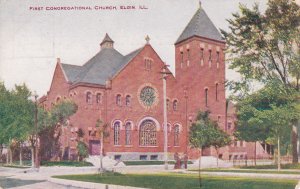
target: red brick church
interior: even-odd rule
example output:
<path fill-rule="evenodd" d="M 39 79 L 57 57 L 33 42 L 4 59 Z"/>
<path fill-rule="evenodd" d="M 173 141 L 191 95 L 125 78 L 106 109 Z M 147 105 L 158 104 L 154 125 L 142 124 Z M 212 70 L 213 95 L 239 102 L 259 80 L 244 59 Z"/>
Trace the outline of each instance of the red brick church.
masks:
<path fill-rule="evenodd" d="M 150 40 L 146 37 L 146 44 L 126 55 L 122 55 L 114 46 L 114 42 L 107 33 L 100 45 L 100 49 L 97 54 L 81 66 L 62 63 L 58 58 L 50 89 L 43 101 L 44 106 L 49 108 L 61 99 L 72 99 L 78 106 L 78 112 L 70 118 L 70 128 L 65 130 L 65 135 L 61 136 L 62 145 L 69 147 L 71 155 L 76 154 L 77 132 L 81 128 L 85 134 L 83 139 L 89 147 L 89 151 L 92 156 L 100 153 L 100 139 L 96 132 L 96 121 L 100 119 L 109 126 L 109 137 L 104 140 L 104 153 L 108 156 L 116 159 L 129 160 L 163 160 L 164 141 L 163 110 L 163 83 L 161 71 L 165 64 L 150 44 Z M 234 128 L 234 115 L 227 114 L 227 110 L 225 94 L 225 57 L 224 52 L 225 42 L 217 29 L 202 8 L 199 8 L 181 34 L 175 43 L 175 58 L 176 76 L 170 73 L 167 78 L 167 109 L 168 125 L 168 151 L 171 158 L 175 152 L 182 153 L 188 152 L 190 157 L 194 156 L 188 145 L 188 129 L 199 110 L 210 110 L 212 119 L 216 120 L 221 128 L 230 133 Z M 240 142 L 223 149 L 219 158 L 241 158 L 252 153 L 253 144 Z M 214 154 L 213 149 L 207 149 L 204 154 L 209 155 Z"/>

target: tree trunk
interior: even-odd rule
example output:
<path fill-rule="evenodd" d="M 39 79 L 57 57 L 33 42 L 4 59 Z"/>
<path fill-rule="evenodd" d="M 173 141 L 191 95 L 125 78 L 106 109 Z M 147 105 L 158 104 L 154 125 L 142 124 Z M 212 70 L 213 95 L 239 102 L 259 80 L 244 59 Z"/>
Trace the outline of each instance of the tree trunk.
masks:
<path fill-rule="evenodd" d="M 0 145 L 0 155 L 2 155 L 3 149 L 3 145 L 1 143 Z"/>
<path fill-rule="evenodd" d="M 6 163 L 8 166 L 9 162 L 9 152 L 7 147 L 7 149 L 6 152 L 7 150 L 6 155 Z"/>
<path fill-rule="evenodd" d="M 35 155 L 34 151 L 34 147 L 32 147 L 31 150 L 31 167 L 34 167 L 35 163 L 35 158 L 34 157 Z"/>
<path fill-rule="evenodd" d="M 9 159 L 9 164 L 12 165 L 13 161 L 13 156 L 11 147 L 9 147 L 9 157 L 10 161 Z"/>
<path fill-rule="evenodd" d="M 101 174 L 103 171 L 103 133 L 101 134 L 100 143 L 100 169 L 99 170 Z"/>
<path fill-rule="evenodd" d="M 219 150 L 220 149 L 216 148 L 217 156 L 217 169 L 218 167 L 218 162 L 219 154 Z"/>
<path fill-rule="evenodd" d="M 278 142 L 277 140 L 278 145 L 278 149 L 277 152 L 278 150 L 277 155 L 278 153 L 277 158 L 278 158 L 277 161 L 277 167 L 279 172 L 281 168 L 280 162 L 281 164 L 280 150 L 280 137 L 278 137 Z"/>
<path fill-rule="evenodd" d="M 201 164 L 202 150 L 202 146 L 200 149 L 199 165 L 198 167 L 199 169 L 199 186 L 201 189 L 202 184 L 201 177 Z"/>
<path fill-rule="evenodd" d="M 19 162 L 20 160 L 19 165 L 22 166 L 23 166 L 22 155 L 22 144 L 20 144 L 20 148 L 19 157 Z"/>
<path fill-rule="evenodd" d="M 298 121 L 295 121 L 292 127 L 291 139 L 292 147 L 292 154 L 293 160 L 292 158 L 292 163 L 298 163 L 298 152 L 297 148 L 298 136 L 298 131 L 297 133 L 298 129 L 297 127 L 298 125 Z"/>
<path fill-rule="evenodd" d="M 254 148 L 255 146 L 254 151 L 254 161 L 256 167 L 257 164 L 256 159 L 257 155 L 257 151 L 256 146 L 257 142 L 255 141 L 254 145 L 255 144 Z"/>

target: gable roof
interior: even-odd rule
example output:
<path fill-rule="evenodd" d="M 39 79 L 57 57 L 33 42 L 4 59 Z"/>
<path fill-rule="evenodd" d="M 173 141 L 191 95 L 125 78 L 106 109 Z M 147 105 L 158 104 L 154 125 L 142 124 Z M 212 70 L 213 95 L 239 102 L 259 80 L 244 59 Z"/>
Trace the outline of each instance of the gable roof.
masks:
<path fill-rule="evenodd" d="M 107 80 L 108 80 L 114 76 L 124 68 L 143 48 L 140 48 L 132 52 L 125 56 L 124 56 L 113 48 L 104 48 L 82 66 L 71 65 L 67 64 L 61 64 L 64 71 L 69 81 L 71 81 L 73 84 L 82 83 L 105 85 Z"/>
<path fill-rule="evenodd" d="M 203 37 L 219 41 L 224 41 L 221 35 L 218 30 L 213 23 L 209 18 L 205 11 L 200 7 L 194 15 L 182 33 L 177 40 L 175 44 L 176 44 L 190 38 L 194 36 Z"/>

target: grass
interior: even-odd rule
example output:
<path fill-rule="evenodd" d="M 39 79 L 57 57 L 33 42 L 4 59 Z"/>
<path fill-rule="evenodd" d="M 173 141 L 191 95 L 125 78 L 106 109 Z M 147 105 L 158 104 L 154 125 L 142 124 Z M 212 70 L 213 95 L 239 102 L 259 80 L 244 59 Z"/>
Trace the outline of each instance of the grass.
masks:
<path fill-rule="evenodd" d="M 57 178 L 75 180 L 89 182 L 110 184 L 128 186 L 142 187 L 146 188 L 159 189 L 166 189 L 170 188 L 175 189 L 181 189 L 185 188 L 194 189 L 199 188 L 198 178 L 197 174 L 136 174 L 129 174 L 125 175 L 117 173 L 110 173 L 102 175 L 97 174 L 83 175 L 75 175 L 53 176 Z M 218 188 L 227 189 L 294 189 L 298 181 L 297 180 L 263 179 L 252 178 L 232 177 L 215 177 L 204 175 L 202 178 L 202 185 L 201 189 L 220 189 Z"/>
<path fill-rule="evenodd" d="M 149 161 L 123 161 L 124 164 L 130 166 L 145 165 L 163 165 L 164 163 L 164 161 L 155 161 L 151 160 Z M 175 162 L 173 161 L 168 161 L 168 164 L 175 164 Z M 192 164 L 192 162 L 190 161 L 188 161 L 188 164 Z"/>
<path fill-rule="evenodd" d="M 252 173 L 269 174 L 296 174 L 300 175 L 300 171 L 283 170 L 279 171 L 275 170 L 268 170 L 256 169 L 251 170 L 241 169 L 228 169 L 216 168 L 213 168 L 209 169 L 201 169 L 201 171 L 206 172 L 223 172 L 240 173 Z M 198 169 L 192 169 L 188 171 L 198 171 Z"/>
<path fill-rule="evenodd" d="M 245 169 L 277 169 L 277 165 L 273 164 L 271 165 L 264 165 L 248 166 L 241 166 L 238 168 Z M 300 163 L 296 163 L 294 164 L 281 164 L 281 168 L 284 169 L 299 169 L 300 171 Z"/>
<path fill-rule="evenodd" d="M 92 166 L 94 166 L 91 163 L 83 161 L 77 162 L 79 161 L 56 161 L 58 162 L 50 161 L 42 161 L 41 164 L 41 166 L 62 166 L 77 167 Z"/>

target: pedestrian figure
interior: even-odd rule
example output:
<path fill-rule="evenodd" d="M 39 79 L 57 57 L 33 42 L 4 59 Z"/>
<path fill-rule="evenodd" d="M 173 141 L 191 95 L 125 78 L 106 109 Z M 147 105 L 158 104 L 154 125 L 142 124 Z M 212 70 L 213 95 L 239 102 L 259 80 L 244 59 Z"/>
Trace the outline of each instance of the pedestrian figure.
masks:
<path fill-rule="evenodd" d="M 187 153 L 185 153 L 183 158 L 184 164 L 184 169 L 187 169 L 188 157 Z"/>
<path fill-rule="evenodd" d="M 177 152 L 174 154 L 175 166 L 174 164 L 174 169 L 180 169 L 180 161 L 181 161 L 178 153 Z"/>

